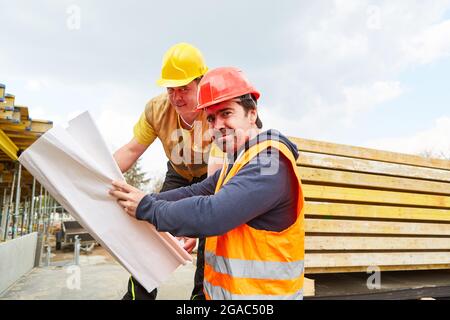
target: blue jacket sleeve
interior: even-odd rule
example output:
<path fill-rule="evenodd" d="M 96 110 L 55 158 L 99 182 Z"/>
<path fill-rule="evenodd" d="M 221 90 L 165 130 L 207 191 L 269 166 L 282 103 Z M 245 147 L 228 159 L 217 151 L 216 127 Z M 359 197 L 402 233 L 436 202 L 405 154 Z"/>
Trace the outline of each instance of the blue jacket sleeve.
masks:
<path fill-rule="evenodd" d="M 289 172 L 285 161 L 281 161 L 277 158 L 271 158 L 269 162 L 259 159 L 254 163 L 249 163 L 243 168 L 215 195 L 192 196 L 178 201 L 170 201 L 158 200 L 150 195 L 143 198 L 137 209 L 137 218 L 152 223 L 158 231 L 166 231 L 176 236 L 203 237 L 220 235 L 265 213 L 279 204 L 283 194 L 287 192 L 289 187 L 286 183 Z M 275 166 L 279 169 L 274 174 L 261 174 L 263 170 Z M 185 195 L 192 195 L 192 189 L 187 189 L 183 191 Z"/>
<path fill-rule="evenodd" d="M 220 169 L 216 173 L 209 177 L 199 183 L 194 184 L 190 186 L 178 188 L 157 194 L 153 194 L 150 196 L 157 200 L 175 201 L 186 198 L 194 196 L 203 195 L 209 195 L 214 194 L 216 182 L 220 173 Z"/>

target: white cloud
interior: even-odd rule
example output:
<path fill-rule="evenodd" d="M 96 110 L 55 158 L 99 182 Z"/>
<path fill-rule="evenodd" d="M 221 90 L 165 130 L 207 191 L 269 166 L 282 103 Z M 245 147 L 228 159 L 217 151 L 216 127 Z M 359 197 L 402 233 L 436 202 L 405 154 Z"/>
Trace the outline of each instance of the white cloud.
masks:
<path fill-rule="evenodd" d="M 410 136 L 388 138 L 369 141 L 365 145 L 368 147 L 384 150 L 413 154 L 420 154 L 424 152 L 430 153 L 434 155 L 439 155 L 443 154 L 450 157 L 450 117 L 442 117 L 435 120 L 433 127 L 416 133 Z"/>
<path fill-rule="evenodd" d="M 392 100 L 401 95 L 404 90 L 399 82 L 395 81 L 380 81 L 365 85 L 346 86 L 338 89 L 342 92 L 343 98 L 338 104 L 330 104 L 319 95 L 310 95 L 309 102 L 315 108 L 309 108 L 298 116 L 289 117 L 291 113 L 298 114 L 298 111 L 291 111 L 281 107 L 277 108 L 273 108 L 262 106 L 259 109 L 265 128 L 275 128 L 281 130 L 288 135 L 305 137 L 309 137 L 313 139 L 323 139 L 328 140 L 337 138 L 334 134 L 347 128 L 352 128 L 354 120 L 366 112 L 374 108 L 378 104 Z"/>
<path fill-rule="evenodd" d="M 404 47 L 405 57 L 411 63 L 429 64 L 436 60 L 450 55 L 450 21 L 444 21 L 444 22 L 431 26 L 412 38 Z"/>
<path fill-rule="evenodd" d="M 30 90 L 28 91 L 40 92 L 43 87 L 48 88 L 49 86 L 49 81 L 46 79 L 28 79 L 26 82 L 25 89 Z"/>
<path fill-rule="evenodd" d="M 102 134 L 112 150 L 115 150 L 131 140 L 132 136 L 132 132 L 136 117 L 132 115 L 128 115 L 115 108 L 105 108 L 100 112 L 100 116 L 98 117 L 97 124 Z"/>
<path fill-rule="evenodd" d="M 377 112 L 377 108 L 411 90 L 397 80 L 403 71 L 447 57 L 450 39 L 447 33 L 447 27 L 450 21 L 442 21 L 444 13 L 449 9 L 450 1 L 434 1 L 406 0 L 404 1 L 334 1 L 332 5 L 325 6 L 323 2 L 315 2 L 299 13 L 297 19 L 288 23 L 284 39 L 289 54 L 282 64 L 264 68 L 255 74 L 254 79 L 263 79 L 260 83 L 263 98 L 260 110 L 265 127 L 275 127 L 290 135 L 349 144 L 362 142 L 351 141 L 365 135 L 363 131 L 357 137 L 351 132 L 369 112 Z"/>
<path fill-rule="evenodd" d="M 348 124 L 351 124 L 354 118 L 382 103 L 396 98 L 401 95 L 403 91 L 400 82 L 394 81 L 378 81 L 368 85 L 362 85 L 350 87 L 346 87 L 342 89 L 345 97 L 345 101 L 338 109 L 342 110 L 345 117 L 344 122 Z"/>
<path fill-rule="evenodd" d="M 336 0 L 331 2 L 317 1 L 299 11 L 297 18 L 286 25 L 284 40 L 287 54 L 282 64 L 266 67 L 255 73 L 255 79 L 260 79 L 262 91 L 263 103 L 271 106 L 269 121 L 280 117 L 279 128 L 291 128 L 287 123 L 298 123 L 292 129 L 304 135 L 327 140 L 339 140 L 339 136 L 343 137 L 369 112 L 389 101 L 393 101 L 409 90 L 398 79 L 404 71 L 445 58 L 450 50 L 449 20 L 442 21 L 445 12 L 449 9 L 450 1 L 446 0 L 426 1 L 417 0 L 383 1 L 356 1 Z M 344 143 L 352 143 L 352 141 L 340 141 Z"/>

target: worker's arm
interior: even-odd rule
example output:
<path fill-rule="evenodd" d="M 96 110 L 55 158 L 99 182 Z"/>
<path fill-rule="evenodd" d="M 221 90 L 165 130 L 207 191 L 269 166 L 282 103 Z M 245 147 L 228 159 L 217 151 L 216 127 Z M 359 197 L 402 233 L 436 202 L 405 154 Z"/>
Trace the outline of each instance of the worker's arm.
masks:
<path fill-rule="evenodd" d="M 126 172 L 139 158 L 145 151 L 149 146 L 139 143 L 137 139 L 133 138 L 130 142 L 126 144 L 116 151 L 113 156 L 119 167 L 122 172 Z"/>
<path fill-rule="evenodd" d="M 291 196 L 290 176 L 288 166 L 284 161 L 280 161 L 279 171 L 273 175 L 261 175 L 261 165 L 260 161 L 256 164 L 248 164 L 234 177 L 216 194 L 211 196 L 195 196 L 176 201 L 157 200 L 154 196 L 148 195 L 142 198 L 137 208 L 136 219 L 145 220 L 153 224 L 158 231 L 166 231 L 178 236 L 203 237 L 221 235 L 238 226 L 247 223 L 265 213 L 280 204 L 283 199 Z M 292 224 L 294 220 L 280 216 L 272 223 L 285 224 L 277 226 L 282 230 Z"/>
<path fill-rule="evenodd" d="M 149 195 L 149 198 L 156 200 L 169 201 L 175 201 L 193 196 L 204 195 L 210 195 L 214 193 L 216 183 L 220 172 L 218 172 L 213 176 L 211 176 L 199 183 L 157 194 L 154 193 Z M 146 193 L 130 185 L 123 181 L 112 181 L 113 189 L 109 190 L 111 195 L 117 198 L 118 202 L 130 216 L 136 217 L 136 211 L 139 203 L 146 195 Z"/>
<path fill-rule="evenodd" d="M 177 201 L 186 198 L 203 195 L 210 195 L 214 194 L 215 188 L 218 178 L 220 174 L 220 171 L 217 172 L 211 176 L 209 176 L 204 180 L 198 183 L 188 186 L 175 189 L 157 194 L 152 194 L 155 200 Z"/>
<path fill-rule="evenodd" d="M 151 110 L 151 103 L 146 105 L 146 109 L 141 115 L 138 121 L 135 125 L 133 130 L 134 136 L 132 140 L 123 146 L 115 152 L 113 155 L 122 173 L 128 171 L 132 166 L 139 158 L 145 151 L 152 142 L 156 139 L 157 135 L 153 127 L 149 122 L 147 118 L 147 114 L 149 114 Z"/>

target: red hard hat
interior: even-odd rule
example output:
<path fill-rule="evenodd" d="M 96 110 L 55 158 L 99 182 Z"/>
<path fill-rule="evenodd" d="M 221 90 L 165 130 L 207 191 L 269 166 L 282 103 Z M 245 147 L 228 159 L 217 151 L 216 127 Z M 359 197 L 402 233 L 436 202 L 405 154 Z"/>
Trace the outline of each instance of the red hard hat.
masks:
<path fill-rule="evenodd" d="M 256 101 L 260 96 L 260 94 L 248 80 L 240 69 L 233 67 L 222 67 L 211 70 L 205 74 L 199 84 L 198 95 L 198 103 L 197 110 L 201 109 L 247 94 L 252 94 Z"/>

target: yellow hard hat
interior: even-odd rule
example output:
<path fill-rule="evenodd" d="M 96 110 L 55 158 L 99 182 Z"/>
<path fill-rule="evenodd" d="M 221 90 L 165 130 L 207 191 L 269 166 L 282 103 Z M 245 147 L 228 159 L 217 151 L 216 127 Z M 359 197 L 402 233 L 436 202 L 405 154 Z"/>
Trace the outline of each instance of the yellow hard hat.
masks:
<path fill-rule="evenodd" d="M 160 79 L 157 80 L 157 84 L 163 87 L 177 87 L 186 85 L 195 79 L 205 74 L 208 70 L 201 52 L 198 49 L 191 45 L 186 43 L 178 43 L 170 48 L 164 55 Z"/>

